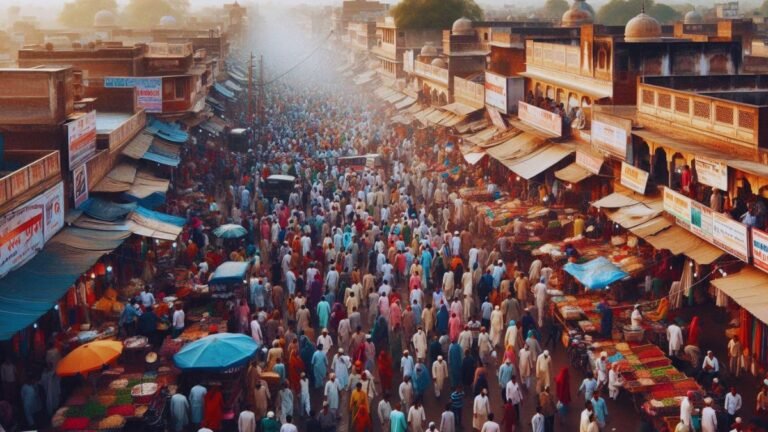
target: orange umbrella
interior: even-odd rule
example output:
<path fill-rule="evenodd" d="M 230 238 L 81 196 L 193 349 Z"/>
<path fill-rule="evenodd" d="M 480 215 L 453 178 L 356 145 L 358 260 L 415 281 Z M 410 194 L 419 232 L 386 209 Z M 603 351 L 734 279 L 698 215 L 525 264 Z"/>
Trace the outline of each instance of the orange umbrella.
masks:
<path fill-rule="evenodd" d="M 56 371 L 59 376 L 71 376 L 101 370 L 103 366 L 113 362 L 116 358 L 120 356 L 123 350 L 123 343 L 119 341 L 95 341 L 80 346 L 72 351 L 58 363 Z"/>

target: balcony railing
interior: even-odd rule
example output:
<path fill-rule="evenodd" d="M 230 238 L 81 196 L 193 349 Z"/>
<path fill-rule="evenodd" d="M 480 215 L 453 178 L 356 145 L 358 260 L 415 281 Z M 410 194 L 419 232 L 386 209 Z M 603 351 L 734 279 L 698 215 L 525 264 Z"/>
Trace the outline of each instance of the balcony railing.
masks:
<path fill-rule="evenodd" d="M 485 88 L 484 84 L 471 81 L 458 77 L 454 77 L 454 99 L 458 102 L 463 103 L 474 108 L 483 108 L 485 101 L 484 99 L 485 95 Z"/>
<path fill-rule="evenodd" d="M 146 114 L 144 110 L 141 110 L 108 134 L 108 140 L 110 151 L 115 151 L 134 137 L 139 131 L 145 127 L 146 121 Z"/>
<path fill-rule="evenodd" d="M 177 58 L 191 56 L 193 53 L 193 48 L 192 43 L 150 43 L 147 47 L 147 51 L 144 57 L 153 58 Z"/>
<path fill-rule="evenodd" d="M 580 50 L 578 46 L 560 44 L 526 41 L 526 60 L 529 65 L 533 65 L 549 69 L 578 74 L 580 73 L 581 66 Z"/>
<path fill-rule="evenodd" d="M 449 82 L 449 75 L 448 70 L 428 64 L 422 62 L 416 61 L 414 64 L 414 73 L 418 76 L 443 84 L 447 86 Z"/>
<path fill-rule="evenodd" d="M 443 51 L 447 54 L 460 55 L 464 53 L 486 53 L 490 51 L 488 43 L 482 42 L 453 43 L 448 40 L 443 40 Z"/>
<path fill-rule="evenodd" d="M 0 206 L 49 179 L 60 175 L 60 157 L 58 151 L 6 151 L 4 155 L 5 160 L 25 162 L 31 161 L 24 166 L 1 177 L 0 178 Z"/>

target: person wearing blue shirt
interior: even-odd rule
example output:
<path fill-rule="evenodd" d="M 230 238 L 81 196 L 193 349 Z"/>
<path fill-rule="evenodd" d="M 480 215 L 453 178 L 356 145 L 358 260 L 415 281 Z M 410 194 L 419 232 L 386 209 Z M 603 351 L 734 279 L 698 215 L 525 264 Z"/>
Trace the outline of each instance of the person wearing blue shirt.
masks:
<path fill-rule="evenodd" d="M 497 375 L 498 375 L 498 380 L 501 390 L 502 397 L 502 401 L 506 402 L 506 387 L 508 382 L 511 381 L 512 376 L 516 373 L 514 365 L 511 363 L 511 359 L 507 358 L 503 364 L 499 367 Z"/>
<path fill-rule="evenodd" d="M 118 324 L 121 331 L 124 331 L 125 336 L 134 336 L 136 329 L 136 323 L 137 319 L 141 316 L 140 310 L 136 307 L 137 301 L 134 299 L 132 299 L 129 305 L 126 306 L 121 314 Z"/>
<path fill-rule="evenodd" d="M 597 387 L 597 383 L 592 372 L 588 372 L 586 376 L 582 382 L 578 390 L 579 392 L 583 392 L 586 401 L 590 401 L 593 397 L 593 395 Z"/>
<path fill-rule="evenodd" d="M 593 396 L 591 400 L 593 408 L 593 412 L 597 420 L 597 422 L 601 430 L 605 428 L 607 420 L 608 413 L 607 406 L 605 401 L 600 395 L 600 390 L 595 390 Z"/>

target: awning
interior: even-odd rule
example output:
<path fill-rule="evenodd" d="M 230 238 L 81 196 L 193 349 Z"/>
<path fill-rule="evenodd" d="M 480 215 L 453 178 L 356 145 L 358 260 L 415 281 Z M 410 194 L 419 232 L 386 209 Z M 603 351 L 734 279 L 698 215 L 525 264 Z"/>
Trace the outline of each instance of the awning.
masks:
<path fill-rule="evenodd" d="M 218 111 L 223 111 L 226 109 L 225 108 L 222 102 L 212 97 L 209 96 L 205 98 L 206 102 L 206 103 L 215 109 L 220 110 Z"/>
<path fill-rule="evenodd" d="M 249 81 L 246 77 L 239 73 L 231 69 L 226 73 L 230 76 L 229 77 L 237 81 L 242 84 L 245 84 Z"/>
<path fill-rule="evenodd" d="M 431 107 L 428 107 L 414 114 L 414 117 L 423 124 L 427 124 L 427 122 L 426 118 L 431 114 L 436 111 L 436 109 Z"/>
<path fill-rule="evenodd" d="M 223 85 L 219 83 L 214 83 L 214 88 L 218 93 L 227 98 L 231 100 L 235 98 L 235 93 L 230 90 Z"/>
<path fill-rule="evenodd" d="M 181 129 L 180 126 L 174 123 L 168 123 L 153 118 L 149 121 L 149 125 L 145 129 L 149 132 L 157 137 L 173 143 L 181 144 L 186 142 L 189 138 L 189 134 Z"/>
<path fill-rule="evenodd" d="M 142 131 L 128 143 L 122 151 L 123 154 L 135 160 L 141 159 L 150 147 L 154 138 L 151 134 L 144 131 Z"/>
<path fill-rule="evenodd" d="M 474 133 L 478 132 L 486 128 L 490 123 L 485 119 L 481 119 L 476 121 L 455 127 L 460 134 Z"/>
<path fill-rule="evenodd" d="M 626 229 L 631 229 L 647 222 L 655 218 L 663 213 L 663 204 L 661 199 L 628 206 L 624 206 L 614 210 L 606 209 L 605 212 L 609 219 L 620 225 Z"/>
<path fill-rule="evenodd" d="M 426 117 L 427 124 L 428 123 L 435 124 L 439 124 L 440 121 L 447 117 L 451 115 L 450 113 L 447 113 L 443 111 L 439 110 L 436 109 Z"/>
<path fill-rule="evenodd" d="M 507 168 L 514 172 L 521 177 L 528 180 L 541 173 L 547 169 L 561 161 L 561 160 L 575 152 L 574 146 L 563 144 L 551 144 L 537 150 L 530 155 L 521 158 L 510 164 L 505 164 Z"/>
<path fill-rule="evenodd" d="M 591 204 L 594 207 L 598 208 L 611 209 L 629 206 L 634 205 L 639 203 L 639 201 L 620 193 L 615 192 L 596 201 Z"/>
<path fill-rule="evenodd" d="M 80 205 L 80 209 L 87 215 L 98 220 L 109 221 L 117 221 L 136 209 L 136 203 L 127 203 L 123 204 L 105 200 L 95 197 L 91 197 Z"/>
<path fill-rule="evenodd" d="M 234 92 L 238 93 L 243 91 L 244 90 L 242 87 L 230 80 L 226 80 L 224 83 L 225 87 L 226 87 Z"/>
<path fill-rule="evenodd" d="M 73 283 L 103 255 L 109 251 L 97 251 L 75 248 L 59 241 L 56 236 L 35 256 L 23 266 L 10 272 L 0 280 L 0 313 L 5 318 L 0 321 L 0 340 L 8 340 L 17 332 L 28 327 L 50 310 L 66 293 Z"/>
<path fill-rule="evenodd" d="M 215 270 L 208 282 L 210 285 L 219 284 L 242 283 L 245 278 L 249 266 L 248 262 L 227 261 L 219 265 Z"/>
<path fill-rule="evenodd" d="M 172 144 L 168 144 L 157 140 L 154 140 L 151 146 L 143 156 L 142 159 L 148 160 L 160 164 L 172 167 L 177 167 L 180 162 L 180 147 Z"/>
<path fill-rule="evenodd" d="M 703 265 L 710 264 L 725 253 L 724 252 L 681 227 L 677 226 L 671 226 L 671 227 L 645 239 L 649 243 L 656 249 L 666 249 L 675 255 L 684 254 L 688 256 L 698 263 Z"/>
<path fill-rule="evenodd" d="M 136 175 L 134 183 L 131 186 L 126 192 L 129 195 L 139 199 L 143 199 L 155 193 L 165 194 L 168 190 L 170 184 L 169 180 L 164 179 L 157 177 L 146 171 L 139 171 Z"/>
<path fill-rule="evenodd" d="M 395 104 L 395 108 L 398 110 L 402 110 L 412 105 L 416 102 L 416 98 L 410 97 L 411 96 L 407 96 L 402 100 L 400 101 Z"/>
<path fill-rule="evenodd" d="M 609 285 L 628 276 L 629 275 L 603 256 L 597 258 L 582 264 L 578 264 L 570 262 L 563 266 L 563 270 L 570 274 L 588 289 L 603 289 Z"/>
<path fill-rule="evenodd" d="M 354 78 L 354 83 L 357 85 L 362 85 L 367 83 L 371 81 L 375 78 L 376 72 L 377 71 L 368 71 L 358 75 Z"/>
<path fill-rule="evenodd" d="M 466 116 L 460 116 L 452 114 L 442 119 L 439 123 L 439 125 L 447 127 L 453 127 L 462 122 L 466 119 Z"/>
<path fill-rule="evenodd" d="M 752 267 L 748 266 L 743 268 L 740 272 L 721 278 L 712 280 L 710 283 L 727 295 L 734 301 L 763 323 L 768 324 L 768 274 L 762 272 Z"/>
<path fill-rule="evenodd" d="M 484 152 L 472 152 L 464 154 L 463 155 L 465 161 L 471 165 L 474 165 L 478 163 L 487 154 Z"/>
<path fill-rule="evenodd" d="M 130 230 L 138 235 L 165 240 L 175 240 L 181 232 L 184 224 L 184 219 L 146 209 L 138 206 L 134 211 L 129 214 L 128 219 Z"/>
<path fill-rule="evenodd" d="M 532 134 L 525 133 L 521 133 L 495 146 L 485 149 L 489 155 L 502 163 L 512 163 L 517 159 L 530 154 L 545 143 L 545 141 Z"/>
<path fill-rule="evenodd" d="M 180 120 L 188 129 L 190 129 L 198 126 L 205 121 L 211 114 L 211 109 L 208 107 L 204 107 L 202 112 L 196 113 Z M 202 99 L 198 102 L 206 103 L 206 99 Z"/>
<path fill-rule="evenodd" d="M 120 163 L 111 170 L 91 191 L 95 192 L 114 193 L 128 191 L 135 180 L 137 170 L 135 164 L 129 163 Z"/>
<path fill-rule="evenodd" d="M 215 122 L 208 120 L 199 125 L 202 129 L 212 134 L 217 135 L 221 134 L 224 130 L 225 128 L 221 125 Z"/>
<path fill-rule="evenodd" d="M 551 73 L 533 68 L 529 64 L 526 71 L 518 75 L 563 87 L 588 95 L 595 99 L 609 98 L 613 97 L 613 91 L 609 83 L 607 86 L 599 87 L 595 85 L 596 83 L 594 79 L 584 79 L 571 75 Z"/>
<path fill-rule="evenodd" d="M 393 116 L 390 120 L 392 124 L 397 123 L 405 125 L 408 125 L 412 123 L 414 119 L 413 116 L 408 113 L 402 113 L 404 114 L 400 114 Z"/>
<path fill-rule="evenodd" d="M 593 174 L 581 166 L 575 163 L 555 172 L 555 177 L 566 182 L 571 183 L 578 183 L 585 179 Z"/>
<path fill-rule="evenodd" d="M 407 96 L 402 93 L 398 92 L 395 92 L 386 98 L 386 102 L 391 103 L 389 104 L 394 104 L 400 101 L 406 97 Z"/>
<path fill-rule="evenodd" d="M 481 146 L 485 146 L 488 141 L 489 141 L 499 132 L 498 129 L 491 127 L 480 131 L 471 135 L 464 137 L 465 141 L 471 144 Z"/>
<path fill-rule="evenodd" d="M 384 100 L 397 93 L 394 89 L 390 89 L 392 88 L 386 86 L 382 86 L 374 90 L 374 95 L 378 97 L 379 99 Z"/>
<path fill-rule="evenodd" d="M 451 112 L 459 116 L 466 116 L 482 109 L 483 108 L 476 108 L 463 104 L 459 102 L 455 102 L 444 106 L 440 108 L 442 109 Z"/>
<path fill-rule="evenodd" d="M 674 223 L 662 215 L 630 228 L 630 232 L 639 237 L 644 239 L 650 236 L 652 236 L 674 225 Z"/>
<path fill-rule="evenodd" d="M 67 227 L 56 236 L 57 241 L 67 245 L 78 249 L 98 252 L 109 253 L 121 245 L 123 241 L 132 235 L 130 231 L 106 231 L 87 229 L 75 227 Z"/>

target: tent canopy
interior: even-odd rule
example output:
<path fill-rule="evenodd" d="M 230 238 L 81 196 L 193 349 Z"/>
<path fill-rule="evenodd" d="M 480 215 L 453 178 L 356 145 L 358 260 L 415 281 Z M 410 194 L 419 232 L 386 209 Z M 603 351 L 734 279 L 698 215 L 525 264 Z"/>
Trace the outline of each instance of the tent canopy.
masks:
<path fill-rule="evenodd" d="M 250 263 L 245 262 L 226 261 L 217 267 L 208 283 L 211 284 L 225 284 L 241 282 L 245 279 L 249 264 Z"/>
<path fill-rule="evenodd" d="M 711 284 L 722 291 L 761 322 L 768 324 L 768 290 L 768 275 L 751 267 L 745 267 L 739 272 L 723 278 L 711 280 Z"/>
<path fill-rule="evenodd" d="M 624 278 L 629 275 L 604 257 L 599 257 L 583 264 L 568 263 L 562 268 L 568 273 L 574 277 L 588 289 L 603 289 L 612 283 Z"/>

